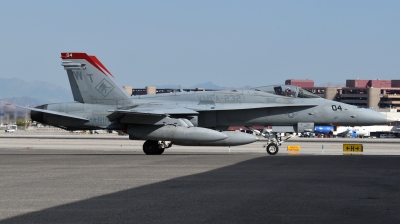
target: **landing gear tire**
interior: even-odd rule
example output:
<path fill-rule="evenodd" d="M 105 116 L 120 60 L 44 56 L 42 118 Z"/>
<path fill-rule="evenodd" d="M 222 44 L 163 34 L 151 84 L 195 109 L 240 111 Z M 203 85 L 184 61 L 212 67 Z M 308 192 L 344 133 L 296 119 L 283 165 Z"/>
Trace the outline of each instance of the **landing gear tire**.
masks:
<path fill-rule="evenodd" d="M 159 155 L 164 154 L 162 153 L 166 150 L 164 148 L 160 148 L 157 153 L 157 155 Z"/>
<path fill-rule="evenodd" d="M 278 145 L 274 143 L 270 143 L 266 148 L 267 153 L 270 155 L 274 155 L 278 153 L 279 149 Z"/>
<path fill-rule="evenodd" d="M 158 144 L 158 141 L 154 141 L 148 140 L 143 144 L 143 150 L 146 155 L 160 155 L 164 152 L 164 148 L 160 148 Z"/>

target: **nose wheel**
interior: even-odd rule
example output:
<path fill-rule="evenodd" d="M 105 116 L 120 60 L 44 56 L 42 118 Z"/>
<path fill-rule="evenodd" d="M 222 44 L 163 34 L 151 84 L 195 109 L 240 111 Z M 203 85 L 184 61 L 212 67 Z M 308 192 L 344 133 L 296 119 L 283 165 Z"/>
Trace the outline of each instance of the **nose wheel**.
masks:
<path fill-rule="evenodd" d="M 278 153 L 279 149 L 278 145 L 274 143 L 269 143 L 271 144 L 267 145 L 266 150 L 269 155 L 274 155 Z"/>
<path fill-rule="evenodd" d="M 279 150 L 279 145 L 280 147 L 282 143 L 290 138 L 290 136 L 283 139 L 280 134 L 281 133 L 270 133 L 269 135 L 265 135 L 266 138 L 268 138 L 267 144 L 262 146 L 265 147 L 268 154 L 271 155 L 275 155 L 277 154 Z"/>
<path fill-rule="evenodd" d="M 171 142 L 163 141 L 157 141 L 147 140 L 143 145 L 143 152 L 147 155 L 160 155 L 164 153 L 165 149 L 171 147 Z"/>

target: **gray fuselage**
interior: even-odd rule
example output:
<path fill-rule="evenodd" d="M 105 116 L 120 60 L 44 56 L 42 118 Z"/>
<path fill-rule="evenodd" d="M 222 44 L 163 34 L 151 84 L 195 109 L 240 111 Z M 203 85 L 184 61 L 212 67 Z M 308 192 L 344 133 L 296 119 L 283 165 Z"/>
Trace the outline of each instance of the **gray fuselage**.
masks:
<path fill-rule="evenodd" d="M 366 125 L 385 124 L 388 118 L 384 115 L 375 111 L 354 106 L 321 98 L 298 98 L 281 96 L 264 92 L 249 90 L 238 91 L 222 91 L 182 92 L 137 96 L 131 97 L 132 103 L 136 108 L 145 107 L 164 108 L 177 107 L 188 108 L 200 113 L 196 116 L 190 115 L 182 117 L 189 117 L 194 126 L 213 128 L 218 127 L 241 126 L 295 126 L 299 123 L 313 123 L 316 125 L 339 125 L 356 126 Z M 111 112 L 117 108 L 122 108 L 127 105 L 108 105 L 71 102 L 73 103 L 62 103 L 43 105 L 40 107 L 43 109 L 62 112 L 86 118 L 90 121 L 80 121 L 73 119 L 65 118 L 61 119 L 57 116 L 32 111 L 31 119 L 44 123 L 56 126 L 67 127 L 67 129 L 121 129 L 122 125 L 111 124 L 107 117 Z M 153 123 L 144 116 L 135 123 L 142 121 L 145 124 Z M 120 123 L 124 123 L 122 118 Z"/>

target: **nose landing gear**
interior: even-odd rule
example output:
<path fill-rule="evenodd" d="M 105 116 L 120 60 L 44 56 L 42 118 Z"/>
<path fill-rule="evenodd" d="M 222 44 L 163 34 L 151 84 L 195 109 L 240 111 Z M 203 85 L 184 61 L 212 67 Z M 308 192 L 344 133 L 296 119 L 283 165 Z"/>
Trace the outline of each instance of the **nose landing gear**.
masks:
<path fill-rule="evenodd" d="M 143 152 L 147 155 L 162 155 L 165 150 L 165 148 L 168 148 L 172 146 L 172 143 L 169 141 L 159 141 L 147 140 L 143 145 Z"/>
<path fill-rule="evenodd" d="M 270 133 L 269 136 L 265 136 L 268 138 L 267 144 L 263 145 L 264 149 L 265 147 L 267 152 L 269 155 L 275 155 L 277 154 L 279 150 L 279 145 L 280 147 L 282 143 L 290 138 L 292 136 L 287 137 L 284 139 L 283 140 L 280 134 L 281 133 L 277 133 L 273 132 L 274 133 Z"/>
<path fill-rule="evenodd" d="M 278 153 L 279 149 L 278 145 L 274 143 L 269 143 L 271 144 L 267 145 L 266 150 L 269 155 L 274 155 Z"/>

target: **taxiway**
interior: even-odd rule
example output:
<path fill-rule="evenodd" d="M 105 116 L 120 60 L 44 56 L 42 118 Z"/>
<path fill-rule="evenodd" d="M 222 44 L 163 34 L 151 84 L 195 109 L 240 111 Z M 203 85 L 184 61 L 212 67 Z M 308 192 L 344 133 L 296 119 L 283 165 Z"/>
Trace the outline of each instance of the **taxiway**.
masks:
<path fill-rule="evenodd" d="M 311 223 L 390 223 L 399 222 L 400 196 L 400 160 L 397 140 L 386 140 L 372 139 L 364 142 L 364 153 L 353 156 L 344 156 L 341 147 L 342 142 L 317 139 L 310 141 L 295 139 L 284 144 L 278 156 L 269 156 L 262 147 L 262 141 L 250 145 L 230 148 L 230 153 L 227 147 L 173 147 L 160 156 L 145 156 L 141 149 L 142 141 L 129 141 L 126 136 L 106 135 L 72 135 L 0 134 L 0 223 L 172 223 L 205 222 L 232 223 L 236 222 Z M 299 156 L 290 156 L 284 148 L 291 143 L 301 145 Z M 324 153 L 320 148 L 324 143 Z"/>

